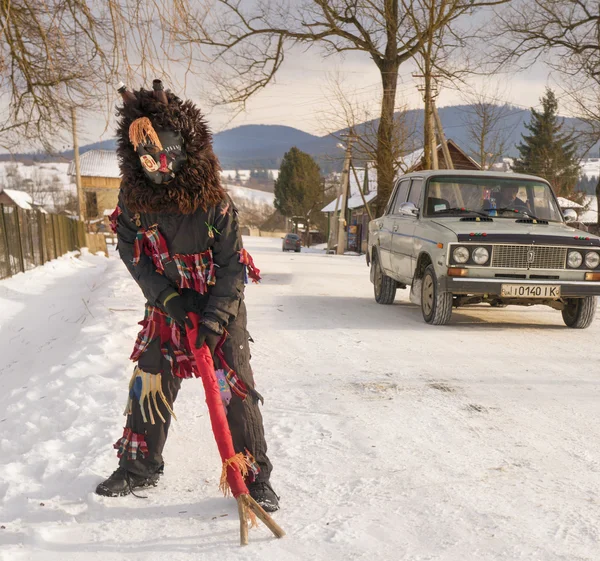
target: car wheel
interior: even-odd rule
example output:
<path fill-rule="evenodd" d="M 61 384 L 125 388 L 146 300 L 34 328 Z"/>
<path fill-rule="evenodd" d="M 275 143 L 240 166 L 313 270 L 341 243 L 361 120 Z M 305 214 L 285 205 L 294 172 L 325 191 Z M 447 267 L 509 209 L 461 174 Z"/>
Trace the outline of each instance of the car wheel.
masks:
<path fill-rule="evenodd" d="M 301 249 L 296 249 L 295 252 L 301 252 Z"/>
<path fill-rule="evenodd" d="M 584 329 L 589 327 L 593 321 L 596 312 L 597 302 L 597 297 L 593 296 L 587 296 L 589 297 L 574 299 L 567 299 L 565 307 L 562 311 L 562 316 L 565 323 L 568 327 L 580 329 Z"/>
<path fill-rule="evenodd" d="M 372 265 L 374 272 L 373 278 L 374 280 L 374 294 L 376 302 L 383 305 L 393 304 L 395 298 L 397 286 L 394 280 L 383 273 L 377 258 L 373 258 Z"/>
<path fill-rule="evenodd" d="M 421 290 L 421 306 L 423 317 L 426 323 L 437 325 L 444 325 L 448 323 L 452 315 L 453 296 L 451 292 L 443 292 L 439 291 L 436 274 L 433 265 L 429 265 L 425 270 Z"/>

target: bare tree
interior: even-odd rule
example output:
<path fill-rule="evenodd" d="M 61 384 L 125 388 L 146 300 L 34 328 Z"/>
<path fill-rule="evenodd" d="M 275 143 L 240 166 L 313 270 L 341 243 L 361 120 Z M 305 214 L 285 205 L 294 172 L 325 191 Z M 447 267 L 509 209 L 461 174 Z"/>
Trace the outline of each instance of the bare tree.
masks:
<path fill-rule="evenodd" d="M 526 67 L 539 59 L 566 77 L 565 95 L 571 103 L 571 111 L 588 124 L 587 139 L 579 137 L 590 147 L 600 139 L 600 11 L 598 3 L 586 0 L 515 0 L 509 10 L 497 14 L 501 24 L 499 32 L 505 40 L 498 53 L 501 65 L 516 62 Z M 600 177 L 595 192 L 600 200 Z"/>
<path fill-rule="evenodd" d="M 379 122 L 378 113 L 372 102 L 362 99 L 358 93 L 353 91 L 339 76 L 332 76 L 329 81 L 327 101 L 329 107 L 323 111 L 320 118 L 326 132 L 334 136 L 337 131 L 352 131 L 356 136 L 353 146 L 353 157 L 355 161 L 364 162 L 377 162 L 377 153 L 380 141 L 378 135 Z M 407 105 L 396 105 L 393 117 L 392 135 L 386 150 L 391 154 L 394 176 L 400 171 L 405 171 L 403 156 L 419 147 L 416 131 L 417 127 L 416 119 L 410 117 Z M 345 141 L 345 137 L 339 136 L 339 141 Z"/>
<path fill-rule="evenodd" d="M 0 96 L 8 106 L 8 111 L 0 117 L 0 145 L 12 151 L 19 142 L 34 140 L 48 149 L 55 147 L 61 131 L 70 127 L 70 112 L 73 107 L 92 109 L 104 107 L 108 115 L 112 106 L 114 86 L 118 79 L 144 79 L 151 74 L 166 75 L 165 63 L 190 61 L 184 45 L 176 45 L 171 39 L 180 21 L 185 18 L 186 0 L 61 0 L 0 0 Z"/>
<path fill-rule="evenodd" d="M 34 205 L 44 206 L 50 200 L 51 194 L 51 180 L 38 168 L 32 169 L 31 177 L 23 181 L 23 190 L 29 194 Z"/>
<path fill-rule="evenodd" d="M 473 37 L 466 28 L 458 29 L 458 25 L 461 20 L 453 19 L 445 26 L 437 27 L 436 22 L 449 6 L 447 0 L 401 0 L 405 10 L 411 20 L 412 25 L 425 38 L 413 57 L 420 71 L 415 77 L 423 80 L 419 88 L 423 96 L 424 106 L 424 117 L 423 138 L 424 146 L 423 164 L 425 169 L 432 169 L 436 160 L 437 147 L 434 111 L 435 100 L 439 92 L 442 83 L 463 83 L 463 76 L 468 70 L 470 56 L 463 50 L 469 40 Z M 457 52 L 461 52 L 459 65 L 455 61 Z"/>
<path fill-rule="evenodd" d="M 509 118 L 513 111 L 512 107 L 505 103 L 497 103 L 501 96 L 498 88 L 492 91 L 484 87 L 480 89 L 463 93 L 463 99 L 470 107 L 464 120 L 471 145 L 470 150 L 472 156 L 478 161 L 483 169 L 488 169 L 500 160 L 506 151 L 509 139 L 517 126 L 518 122 L 511 123 Z"/>
<path fill-rule="evenodd" d="M 509 0 L 428 0 L 435 3 L 435 17 L 417 29 L 413 20 L 419 17 L 418 11 L 410 15 L 406 9 L 416 6 L 414 2 L 405 5 L 399 0 L 302 0 L 297 8 L 274 0 L 264 0 L 258 3 L 240 0 L 216 0 L 213 11 L 193 15 L 184 27 L 183 42 L 198 45 L 210 60 L 222 63 L 216 86 L 220 102 L 244 104 L 252 95 L 271 82 L 282 65 L 288 48 L 297 44 L 308 48 L 317 45 L 328 55 L 358 51 L 368 54 L 380 72 L 383 95 L 381 101 L 377 137 L 378 208 L 380 213 L 391 193 L 394 177 L 394 159 L 391 151 L 399 67 L 412 58 L 425 41 L 427 33 L 436 33 L 462 16 L 472 14 L 476 8 L 504 3 Z"/>

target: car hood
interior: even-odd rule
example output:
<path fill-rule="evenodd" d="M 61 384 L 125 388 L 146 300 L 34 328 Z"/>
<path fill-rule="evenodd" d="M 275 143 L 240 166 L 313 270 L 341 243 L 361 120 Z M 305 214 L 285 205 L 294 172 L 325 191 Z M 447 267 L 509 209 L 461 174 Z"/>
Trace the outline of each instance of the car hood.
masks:
<path fill-rule="evenodd" d="M 494 218 L 494 222 L 476 221 L 461 221 L 460 217 L 447 217 L 443 218 L 429 219 L 434 223 L 447 229 L 453 232 L 458 236 L 474 233 L 499 234 L 525 235 L 540 236 L 564 237 L 565 241 L 580 236 L 600 241 L 600 237 L 573 228 L 563 223 L 555 223 L 551 222 L 547 224 L 520 223 L 513 219 L 503 218 Z"/>

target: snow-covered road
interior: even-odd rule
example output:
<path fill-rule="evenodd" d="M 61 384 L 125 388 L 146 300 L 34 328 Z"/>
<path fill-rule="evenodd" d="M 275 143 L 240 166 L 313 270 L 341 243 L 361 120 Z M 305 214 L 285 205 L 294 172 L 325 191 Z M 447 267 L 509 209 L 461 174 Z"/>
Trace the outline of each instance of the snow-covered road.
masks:
<path fill-rule="evenodd" d="M 474 308 L 456 312 L 449 327 L 428 327 L 402 290 L 393 307 L 375 305 L 364 258 L 281 253 L 281 241 L 252 237 L 245 242 L 265 276 L 262 285 L 248 286 L 249 330 L 254 339 L 253 364 L 260 392 L 265 396 L 264 417 L 274 470 L 272 482 L 281 496 L 282 510 L 274 516 L 289 535 L 276 541 L 264 527 L 251 531 L 249 548 L 239 548 L 236 504 L 217 493 L 220 464 L 209 426 L 200 381 L 186 381 L 175 406 L 178 417 L 166 447 L 167 471 L 158 488 L 147 491 L 148 498 L 105 499 L 93 495 L 95 484 L 114 469 L 116 461 L 111 444 L 120 436 L 131 364 L 128 359 L 142 311 L 142 296 L 117 257 L 62 258 L 42 268 L 0 283 L 0 559 L 14 561 L 151 561 L 294 560 L 597 561 L 600 557 L 600 396 L 596 351 L 600 322 L 583 332 L 564 328 L 559 313 L 545 308 Z"/>

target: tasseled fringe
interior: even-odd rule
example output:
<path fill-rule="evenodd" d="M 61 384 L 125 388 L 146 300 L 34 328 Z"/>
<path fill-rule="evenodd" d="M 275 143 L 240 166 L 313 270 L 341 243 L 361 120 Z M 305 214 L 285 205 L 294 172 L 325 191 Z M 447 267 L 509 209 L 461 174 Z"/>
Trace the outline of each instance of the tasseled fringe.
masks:
<path fill-rule="evenodd" d="M 129 138 L 136 151 L 137 151 L 139 145 L 142 144 L 151 143 L 163 151 L 163 147 L 159 138 L 150 120 L 146 117 L 142 117 L 132 122 L 129 128 Z"/>
<path fill-rule="evenodd" d="M 231 493 L 230 487 L 227 478 L 227 471 L 228 467 L 237 468 L 243 478 L 247 478 L 249 467 L 246 455 L 241 452 L 224 461 L 220 481 L 219 488 L 223 493 L 225 497 L 229 496 Z"/>
<path fill-rule="evenodd" d="M 127 460 L 136 460 L 138 453 L 143 459 L 149 456 L 148 448 L 145 439 L 145 435 L 138 433 L 134 433 L 131 428 L 125 427 L 124 430 L 123 435 L 113 446 L 117 451 L 117 455 L 120 459 L 125 454 L 127 454 Z"/>
<path fill-rule="evenodd" d="M 129 396 L 125 410 L 123 415 L 129 415 L 132 411 L 132 400 L 134 396 L 138 399 L 143 420 L 146 423 L 155 424 L 153 409 L 162 422 L 166 422 L 159 408 L 158 403 L 157 396 L 159 397 L 167 410 L 176 421 L 177 419 L 172 409 L 169 405 L 162 389 L 162 383 L 161 374 L 154 374 L 145 372 L 136 366 L 129 385 Z M 148 415 L 146 415 L 146 410 L 145 403 L 147 399 L 147 405 Z"/>

